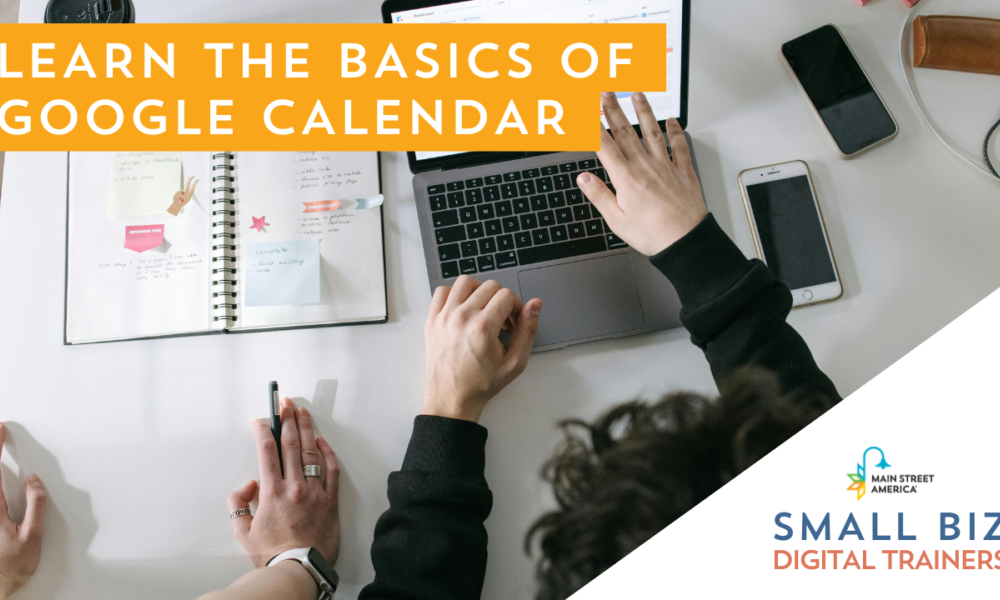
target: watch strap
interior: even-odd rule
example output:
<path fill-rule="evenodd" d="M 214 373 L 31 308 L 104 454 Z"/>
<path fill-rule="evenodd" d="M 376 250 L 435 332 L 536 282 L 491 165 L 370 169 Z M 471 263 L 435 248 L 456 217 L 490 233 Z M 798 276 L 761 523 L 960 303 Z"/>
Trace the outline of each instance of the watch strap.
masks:
<path fill-rule="evenodd" d="M 267 562 L 266 567 L 270 567 L 286 560 L 295 560 L 301 564 L 317 584 L 318 592 L 318 600 L 327 600 L 331 599 L 339 584 L 339 576 L 333 568 L 323 557 L 321 553 L 314 548 L 299 548 L 283 552 L 273 557 Z"/>

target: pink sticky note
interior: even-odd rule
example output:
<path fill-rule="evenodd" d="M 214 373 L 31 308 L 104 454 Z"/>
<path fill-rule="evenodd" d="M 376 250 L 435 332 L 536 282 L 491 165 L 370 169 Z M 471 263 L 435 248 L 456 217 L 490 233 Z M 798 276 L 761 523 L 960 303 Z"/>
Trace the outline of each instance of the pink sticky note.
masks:
<path fill-rule="evenodd" d="M 907 6 L 912 8 L 914 6 L 920 1 L 918 0 L 902 0 L 904 4 L 908 5 Z"/>
<path fill-rule="evenodd" d="M 125 248 L 140 253 L 157 247 L 163 244 L 164 230 L 164 225 L 144 225 L 142 226 L 126 226 L 125 233 Z"/>
<path fill-rule="evenodd" d="M 864 6 L 873 1 L 871 0 L 856 0 L 859 6 Z"/>

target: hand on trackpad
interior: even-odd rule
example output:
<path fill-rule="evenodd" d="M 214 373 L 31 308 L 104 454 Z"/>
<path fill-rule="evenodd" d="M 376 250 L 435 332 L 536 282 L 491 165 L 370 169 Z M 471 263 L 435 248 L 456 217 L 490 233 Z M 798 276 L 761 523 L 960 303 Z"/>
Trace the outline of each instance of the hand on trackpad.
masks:
<path fill-rule="evenodd" d="M 518 280 L 522 298 L 540 298 L 544 308 L 534 346 L 538 347 L 641 329 L 645 325 L 630 254 L 620 254 L 518 272 Z"/>

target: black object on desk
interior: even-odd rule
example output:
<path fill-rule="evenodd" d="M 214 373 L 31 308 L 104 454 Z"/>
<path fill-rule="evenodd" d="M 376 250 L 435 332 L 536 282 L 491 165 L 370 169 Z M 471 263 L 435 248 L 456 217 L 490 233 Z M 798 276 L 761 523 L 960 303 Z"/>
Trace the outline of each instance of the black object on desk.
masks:
<path fill-rule="evenodd" d="M 997 129 L 1000 128 L 1000 121 L 997 121 L 988 132 L 983 147 L 983 153 L 986 164 L 989 170 L 995 177 L 1000 178 L 1000 176 L 992 164 L 989 153 L 989 146 L 991 138 Z"/>
<path fill-rule="evenodd" d="M 268 387 L 269 410 L 270 420 L 270 427 L 276 443 L 279 461 L 279 465 L 283 477 L 283 463 L 281 453 L 281 447 L 280 436 L 281 432 L 280 405 L 278 390 L 278 385 L 276 381 L 270 381 Z"/>
<path fill-rule="evenodd" d="M 45 10 L 44 23 L 135 23 L 135 11 L 132 0 L 49 0 Z"/>

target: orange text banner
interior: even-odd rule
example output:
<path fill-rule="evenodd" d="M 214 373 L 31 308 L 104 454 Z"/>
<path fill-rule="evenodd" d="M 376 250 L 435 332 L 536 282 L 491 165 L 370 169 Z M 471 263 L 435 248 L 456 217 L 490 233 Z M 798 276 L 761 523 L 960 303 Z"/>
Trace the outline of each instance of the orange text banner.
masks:
<path fill-rule="evenodd" d="M 666 91 L 666 26 L 661 24 L 410 24 L 231 24 L 209 25 L 151 24 L 111 26 L 0 24 L 0 151 L 238 150 L 529 151 L 594 150 L 599 149 L 599 91 Z"/>

